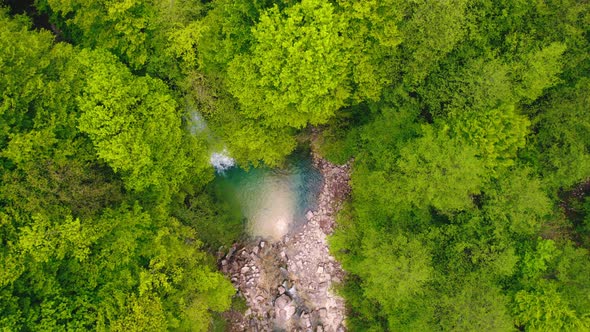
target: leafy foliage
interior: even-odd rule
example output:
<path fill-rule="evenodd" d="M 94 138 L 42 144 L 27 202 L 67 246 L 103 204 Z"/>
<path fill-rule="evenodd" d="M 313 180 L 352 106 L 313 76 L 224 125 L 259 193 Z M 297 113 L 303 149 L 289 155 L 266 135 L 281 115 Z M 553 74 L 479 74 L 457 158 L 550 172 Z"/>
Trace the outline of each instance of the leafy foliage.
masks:
<path fill-rule="evenodd" d="M 202 147 L 196 146 L 186 146 L 183 142 L 180 116 L 176 103 L 163 82 L 148 76 L 136 78 L 124 67 L 116 62 L 115 58 L 106 53 L 93 53 L 81 52 L 80 57 L 83 66 L 88 67 L 86 85 L 78 101 L 80 110 L 79 127 L 81 131 L 88 134 L 95 146 L 99 157 L 107 162 L 115 172 L 124 172 L 123 177 L 129 189 L 141 191 L 151 186 L 174 191 L 189 175 L 196 176 L 203 172 L 204 159 Z"/>
<path fill-rule="evenodd" d="M 0 252 L 0 330 L 107 330 L 136 331 L 177 329 L 184 330 L 207 330 L 212 312 L 228 309 L 234 289 L 229 282 L 212 268 L 195 231 L 170 216 L 168 204 L 173 197 L 183 196 L 183 189 L 201 186 L 209 177 L 201 143 L 182 132 L 181 115 L 173 95 L 162 81 L 146 76 L 136 76 L 107 51 L 78 49 L 66 44 L 54 43 L 47 32 L 28 31 L 26 24 L 9 17 L 4 10 L 0 14 L 0 39 L 10 52 L 0 62 L 7 75 L 3 75 L 0 91 L 6 124 L 0 147 L 0 232 L 2 236 Z M 17 85 L 15 75 L 27 73 Z"/>
<path fill-rule="evenodd" d="M 304 126 L 308 123 L 315 124 L 323 123 L 344 105 L 349 93 L 345 83 L 348 61 L 342 48 L 343 41 L 339 34 L 342 27 L 332 5 L 326 2 L 314 0 L 305 0 L 281 12 L 276 6 L 261 15 L 260 21 L 253 30 L 254 43 L 250 54 L 238 55 L 229 63 L 228 74 L 230 91 L 237 97 L 243 107 L 244 114 L 251 118 L 260 118 L 273 127 L 289 126 L 299 128 Z"/>
<path fill-rule="evenodd" d="M 0 330 L 113 330 L 118 331 L 207 330 L 213 313 L 229 308 L 233 287 L 210 266 L 211 258 L 200 248 L 213 249 L 238 239 L 240 221 L 207 184 L 213 176 L 207 160 L 209 146 L 226 148 L 240 165 L 279 165 L 309 134 L 313 125 L 314 148 L 340 163 L 353 159 L 352 196 L 341 214 L 330 247 L 349 274 L 341 289 L 350 309 L 348 328 L 363 331 L 510 331 L 590 331 L 589 203 L 587 182 L 590 177 L 590 5 L 583 1 L 450 0 L 446 1 L 403 0 L 363 1 L 288 0 L 140 1 L 36 0 L 29 9 L 32 19 L 0 9 L 0 193 Z M 196 135 L 188 130 L 191 115 L 200 114 L 211 131 Z"/>

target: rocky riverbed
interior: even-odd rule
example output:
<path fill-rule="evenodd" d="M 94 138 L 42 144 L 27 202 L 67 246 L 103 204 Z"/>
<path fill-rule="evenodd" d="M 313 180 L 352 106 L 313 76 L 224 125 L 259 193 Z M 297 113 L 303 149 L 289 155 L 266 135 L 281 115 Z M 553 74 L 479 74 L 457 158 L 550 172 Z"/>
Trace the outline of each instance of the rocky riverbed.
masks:
<path fill-rule="evenodd" d="M 219 261 L 220 270 L 229 276 L 238 293 L 245 298 L 248 308 L 244 314 L 233 312 L 226 315 L 231 331 L 346 331 L 344 300 L 335 294 L 333 287 L 342 281 L 344 273 L 339 263 L 330 255 L 326 238 L 333 230 L 335 216 L 349 193 L 349 165 L 335 166 L 313 153 L 313 162 L 323 175 L 324 182 L 319 195 L 317 209 L 306 213 L 307 223 L 274 243 L 262 238 L 254 239 L 247 243 L 235 244 Z"/>

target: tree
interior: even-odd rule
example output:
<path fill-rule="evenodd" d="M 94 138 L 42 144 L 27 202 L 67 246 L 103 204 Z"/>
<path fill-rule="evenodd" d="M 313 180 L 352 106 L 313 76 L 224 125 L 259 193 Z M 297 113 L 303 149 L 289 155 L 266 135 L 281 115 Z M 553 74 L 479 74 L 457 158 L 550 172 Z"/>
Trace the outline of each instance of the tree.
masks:
<path fill-rule="evenodd" d="M 514 302 L 515 306 L 514 311 L 516 324 L 525 327 L 527 331 L 567 330 L 588 331 L 590 328 L 590 323 L 587 318 L 581 318 L 576 315 L 575 311 L 571 310 L 568 305 L 561 297 L 554 287 L 556 286 L 549 281 L 540 281 L 537 289 L 530 291 L 519 291 L 515 296 Z"/>
<path fill-rule="evenodd" d="M 151 28 L 148 24 L 153 13 L 150 2 L 133 0 L 129 0 L 121 2 L 115 2 L 103 0 L 99 1 L 77 0 L 72 1 L 56 0 L 39 0 L 36 5 L 42 10 L 50 12 L 55 22 L 60 25 L 65 32 L 68 39 L 79 45 L 89 48 L 97 47 L 107 49 L 120 56 L 122 60 L 133 68 L 138 69 L 148 61 L 150 50 L 149 36 Z"/>
<path fill-rule="evenodd" d="M 424 126 L 422 137 L 412 141 L 401 149 L 400 158 L 397 162 L 397 173 L 394 179 L 395 186 L 404 194 L 398 196 L 397 200 L 408 203 L 412 206 L 418 207 L 430 205 L 439 210 L 448 212 L 472 207 L 472 195 L 479 194 L 486 174 L 482 161 L 475 156 L 475 151 L 471 146 L 460 140 L 449 138 L 445 130 Z"/>
<path fill-rule="evenodd" d="M 533 235 L 538 232 L 543 222 L 552 212 L 552 204 L 544 190 L 540 179 L 531 174 L 531 170 L 526 168 L 515 167 L 498 175 L 498 180 L 488 187 L 485 191 L 485 197 L 482 208 L 489 219 L 496 224 L 496 229 L 507 229 L 512 233 Z"/>
<path fill-rule="evenodd" d="M 163 191 L 165 198 L 187 178 L 206 178 L 207 163 L 203 147 L 200 142 L 190 146 L 184 142 L 180 115 L 177 104 L 170 94 L 166 86 L 160 80 L 149 77 L 135 77 L 110 54 L 103 51 L 83 51 L 79 58 L 86 70 L 87 81 L 82 94 L 78 99 L 81 115 L 79 121 L 80 130 L 88 134 L 96 148 L 97 155 L 111 166 L 115 172 L 121 172 L 128 189 L 142 191 L 152 187 Z"/>
<path fill-rule="evenodd" d="M 545 102 L 540 103 L 538 112 L 533 120 L 533 126 L 538 132 L 535 138 L 535 154 L 546 183 L 553 188 L 568 187 L 590 176 L 590 155 L 588 151 L 590 139 L 589 134 L 590 130 L 589 110 L 585 105 L 589 103 L 590 79 L 585 78 L 580 80 L 575 86 L 567 87 L 556 91 L 549 96 Z"/>
<path fill-rule="evenodd" d="M 467 6 L 467 1 L 463 0 L 441 1 L 433 3 L 421 0 L 409 3 L 405 6 L 402 5 L 406 12 L 411 13 L 402 23 L 400 29 L 404 41 L 401 46 L 404 50 L 404 67 L 400 68 L 404 75 L 404 81 L 410 86 L 420 83 L 428 74 L 431 70 L 435 69 L 439 61 L 452 51 L 461 40 L 465 32 L 466 19 L 465 10 Z"/>
<path fill-rule="evenodd" d="M 430 265 L 430 254 L 427 248 L 417 239 L 411 239 L 401 234 L 394 236 L 390 235 L 380 236 L 373 230 L 368 230 L 365 234 L 362 246 L 364 259 L 359 265 L 350 267 L 351 272 L 359 275 L 363 280 L 364 295 L 380 303 L 384 310 L 388 311 L 398 307 L 400 303 L 424 293 L 425 284 L 431 279 L 432 269 Z M 389 290 L 384 293 L 385 289 Z"/>
<path fill-rule="evenodd" d="M 226 148 L 232 157 L 241 165 L 260 165 L 260 163 L 270 166 L 280 165 L 284 160 L 295 148 L 297 144 L 294 129 L 287 127 L 277 128 L 271 127 L 260 121 L 243 116 L 238 101 L 221 88 L 219 81 L 211 82 L 200 74 L 194 74 L 188 77 L 190 89 L 189 102 L 194 108 L 199 110 L 206 120 L 207 127 L 211 129 L 215 147 L 222 150 Z"/>
<path fill-rule="evenodd" d="M 184 134 L 177 105 L 165 84 L 157 79 L 135 76 L 112 55 L 105 51 L 79 50 L 64 44 L 52 44 L 46 34 L 27 30 L 25 25 L 18 24 L 1 13 L 0 20 L 7 22 L 0 27 L 0 40 L 10 52 L 0 62 L 7 75 L 0 79 L 1 92 L 7 97 L 1 116 L 6 118 L 9 132 L 2 136 L 0 155 L 0 329 L 7 330 L 154 330 L 171 329 L 204 331 L 208 328 L 211 312 L 226 310 L 234 290 L 228 280 L 211 268 L 194 231 L 168 215 L 168 201 L 184 197 L 179 188 L 199 184 L 198 180 L 207 177 L 199 143 Z M 15 84 L 16 76 L 28 72 L 25 67 L 32 67 L 23 84 Z M 31 63 L 19 61 L 13 54 L 31 59 Z M 19 44 L 19 39 L 32 42 L 25 47 Z M 137 201 L 160 204 L 147 204 L 145 210 Z M 32 60 L 39 57 L 39 65 Z"/>
<path fill-rule="evenodd" d="M 518 83 L 516 85 L 517 89 L 516 94 L 524 100 L 530 102 L 535 100 L 543 94 L 543 90 L 551 87 L 555 85 L 559 82 L 558 74 L 562 72 L 562 55 L 566 49 L 565 45 L 558 43 L 553 43 L 541 49 L 524 55 L 522 59 L 515 69 L 515 79 Z"/>
<path fill-rule="evenodd" d="M 397 77 L 397 68 L 396 57 L 399 44 L 402 43 L 402 35 L 398 28 L 401 21 L 404 6 L 397 1 L 366 1 L 362 3 L 346 0 L 338 2 L 338 12 L 345 24 L 346 28 L 343 32 L 345 39 L 346 50 L 350 57 L 350 67 L 352 86 L 352 94 L 353 102 L 371 101 L 376 102 L 380 100 L 383 89 L 394 82 Z"/>
<path fill-rule="evenodd" d="M 288 127 L 301 128 L 308 124 L 323 124 L 341 107 L 345 105 L 350 90 L 346 82 L 348 61 L 343 45 L 343 39 L 339 34 L 344 28 L 330 3 L 318 0 L 305 0 L 282 11 L 276 6 L 264 13 L 253 31 L 255 41 L 252 46 L 250 52 L 236 56 L 230 63 L 228 68 L 229 90 L 241 102 L 243 114 L 247 117 L 260 120 L 274 128 Z"/>
<path fill-rule="evenodd" d="M 501 289 L 485 280 L 471 280 L 467 277 L 462 288 L 457 293 L 450 296 L 445 294 L 440 304 L 440 308 L 437 313 L 437 317 L 440 321 L 440 329 L 446 331 L 511 331 L 515 330 L 512 320 L 507 309 L 508 298 L 502 294 Z"/>
<path fill-rule="evenodd" d="M 0 46 L 4 51 L 0 57 L 0 147 L 5 146 L 8 134 L 32 128 L 32 119 L 35 115 L 34 105 L 40 98 L 41 93 L 40 89 L 44 84 L 46 71 L 52 62 L 47 55 L 52 49 L 52 35 L 47 31 L 36 34 L 31 33 L 27 30 L 30 24 L 27 19 L 22 17 L 18 20 L 9 18 L 4 7 L 0 11 Z"/>
<path fill-rule="evenodd" d="M 476 111 L 468 111 L 457 114 L 451 114 L 451 118 L 449 122 L 453 123 L 453 129 L 457 134 L 462 136 L 476 147 L 478 151 L 478 155 L 484 160 L 487 167 L 494 169 L 513 165 L 519 149 L 524 147 L 526 142 L 525 138 L 528 133 L 528 127 L 530 123 L 527 118 L 516 113 L 514 106 L 505 106 L 496 109 L 478 112 Z"/>
<path fill-rule="evenodd" d="M 202 70 L 207 74 L 225 76 L 229 64 L 235 56 L 247 52 L 249 48 L 255 41 L 252 32 L 252 28 L 260 19 L 260 15 L 274 4 L 282 7 L 291 1 L 279 1 L 257 0 L 252 1 L 240 0 L 236 1 L 222 0 L 212 2 L 212 7 L 201 21 L 198 42 L 198 49 L 199 63 Z"/>

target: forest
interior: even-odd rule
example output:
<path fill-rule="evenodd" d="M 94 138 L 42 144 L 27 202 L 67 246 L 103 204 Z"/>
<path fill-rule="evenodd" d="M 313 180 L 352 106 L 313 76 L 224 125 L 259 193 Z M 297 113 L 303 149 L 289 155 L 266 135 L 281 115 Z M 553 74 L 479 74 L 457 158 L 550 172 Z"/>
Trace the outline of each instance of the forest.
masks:
<path fill-rule="evenodd" d="M 208 331 L 220 314 L 236 306 L 235 288 L 217 268 L 215 251 L 240 239 L 237 218 L 210 185 L 216 174 L 209 160 L 210 151 L 222 144 L 241 167 L 280 167 L 292 152 L 309 142 L 312 128 L 320 133 L 316 142 L 323 157 L 337 164 L 352 162 L 351 192 L 328 244 L 348 276 L 337 289 L 347 303 L 346 328 L 351 331 L 590 331 L 590 2 L 577 0 L 173 0 L 5 0 L 0 3 L 0 331 Z M 191 131 L 190 116 L 198 111 L 217 139 Z"/>

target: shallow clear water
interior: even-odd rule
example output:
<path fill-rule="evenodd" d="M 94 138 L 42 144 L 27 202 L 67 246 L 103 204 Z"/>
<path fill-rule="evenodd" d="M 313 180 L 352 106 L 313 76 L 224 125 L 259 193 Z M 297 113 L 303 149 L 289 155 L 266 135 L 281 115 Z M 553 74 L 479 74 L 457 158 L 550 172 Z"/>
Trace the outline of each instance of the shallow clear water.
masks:
<path fill-rule="evenodd" d="M 285 167 L 277 169 L 262 168 L 253 168 L 247 171 L 237 167 L 226 170 L 223 174 L 218 174 L 215 182 L 225 198 L 232 204 L 238 207 L 246 220 L 245 231 L 252 237 L 260 236 L 270 240 L 277 240 L 290 231 L 295 229 L 306 221 L 305 214 L 307 210 L 312 210 L 316 207 L 318 194 L 322 184 L 322 178 L 320 172 L 312 166 L 310 155 L 303 153 L 295 153 L 288 161 Z"/>

